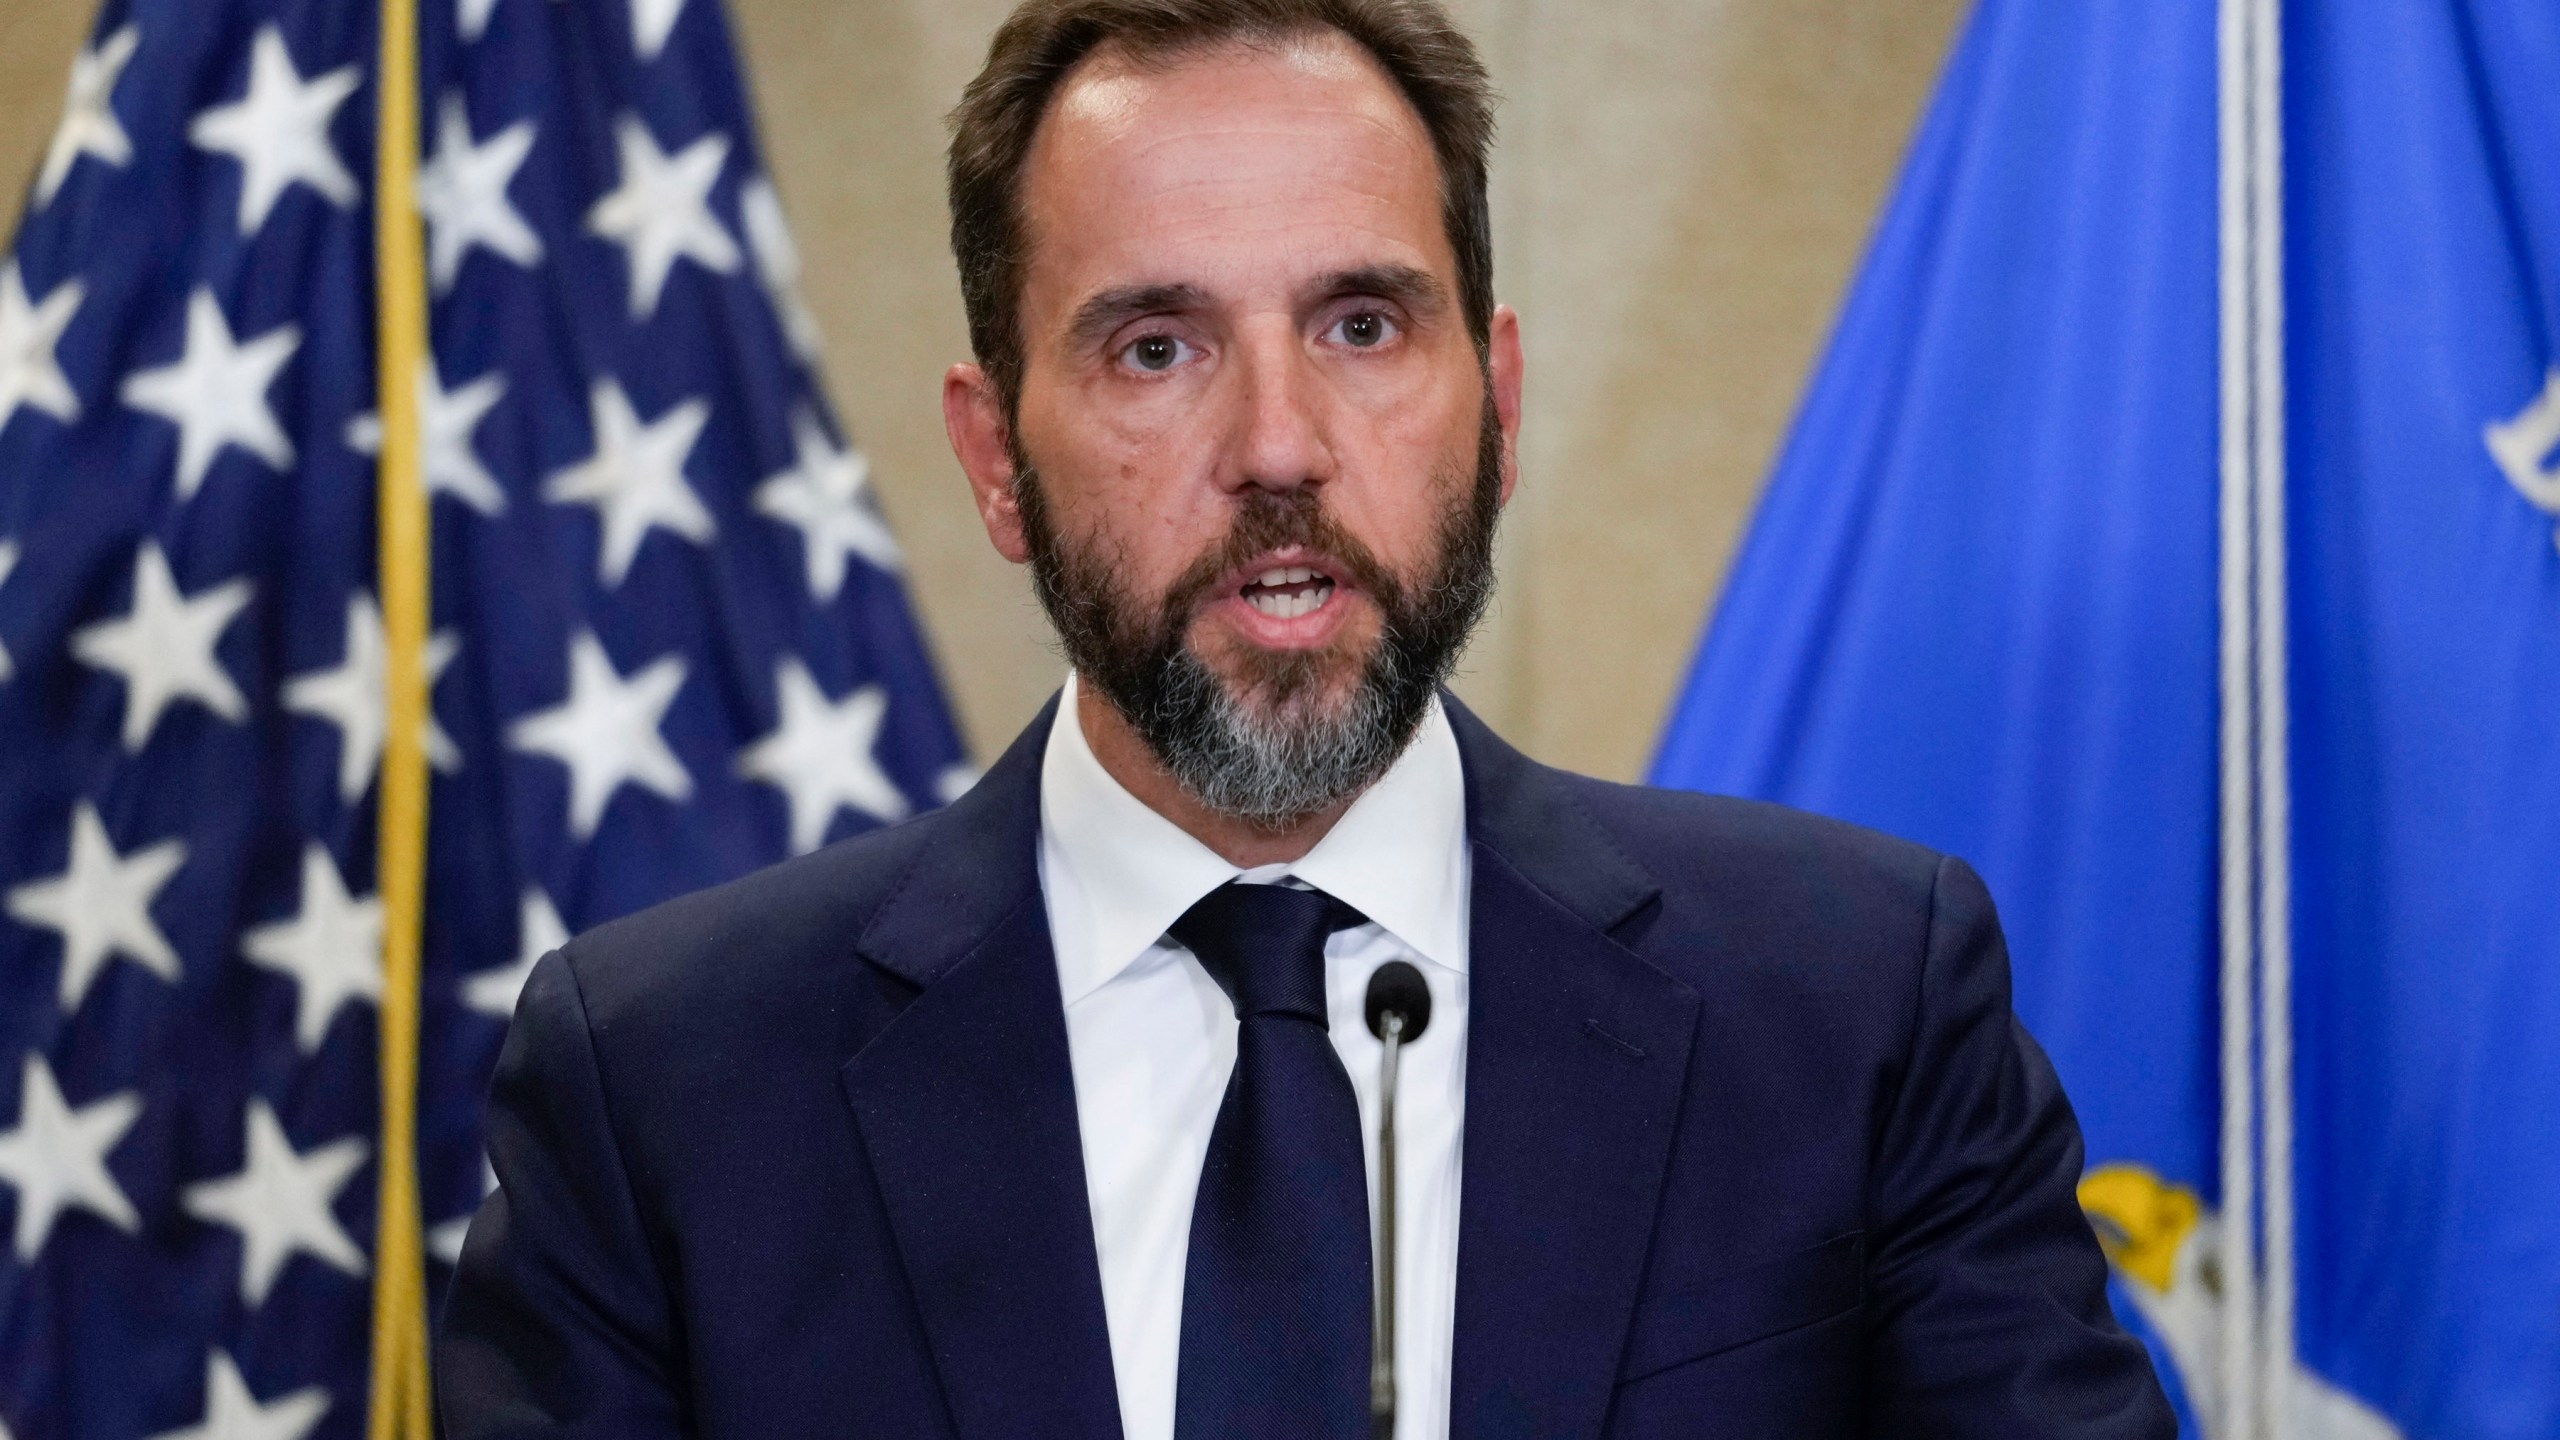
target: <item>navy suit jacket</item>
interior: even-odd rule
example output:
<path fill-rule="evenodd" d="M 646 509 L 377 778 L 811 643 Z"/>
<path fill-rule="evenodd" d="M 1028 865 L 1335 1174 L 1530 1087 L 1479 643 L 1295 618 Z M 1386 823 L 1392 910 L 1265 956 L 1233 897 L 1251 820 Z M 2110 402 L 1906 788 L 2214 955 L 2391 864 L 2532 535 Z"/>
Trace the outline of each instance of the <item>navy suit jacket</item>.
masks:
<path fill-rule="evenodd" d="M 2052 1068 L 2012 1015 L 2006 957 L 1989 896 L 1964 864 L 1862 830 L 1751 802 L 1609 785 L 1531 763 L 1453 702 L 1473 853 L 1471 987 L 1451 1422 L 1456 1437 L 2173 1437 L 2175 1426 L 2144 1352 L 2110 1317 L 2102 1256 L 2074 1199 L 2083 1146 Z M 525 987 L 493 1086 L 488 1146 L 500 1184 L 473 1224 L 442 1313 L 436 1369 L 441 1428 L 450 1439 L 866 1436 L 1102 1440 L 1120 1433 L 1061 1001 L 1036 870 L 1040 757 L 1055 705 L 952 807 L 595 930 L 541 961 Z"/>

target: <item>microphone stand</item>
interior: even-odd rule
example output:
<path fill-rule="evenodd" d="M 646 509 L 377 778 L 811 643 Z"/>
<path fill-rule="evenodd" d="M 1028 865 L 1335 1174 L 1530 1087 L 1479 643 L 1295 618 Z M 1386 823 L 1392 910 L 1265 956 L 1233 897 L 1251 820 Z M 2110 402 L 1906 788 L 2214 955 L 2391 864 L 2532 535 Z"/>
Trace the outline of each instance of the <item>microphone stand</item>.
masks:
<path fill-rule="evenodd" d="M 1397 1399 L 1394 1367 L 1396 1244 L 1396 1188 L 1395 1107 L 1399 1055 L 1405 1027 L 1405 1015 L 1392 1009 L 1380 1017 L 1382 1048 L 1380 1091 L 1380 1165 L 1379 1188 L 1380 1231 L 1374 1291 L 1373 1352 L 1370 1402 L 1373 1440 L 1393 1440 Z"/>
<path fill-rule="evenodd" d="M 1427 982 L 1417 968 L 1403 960 L 1390 960 L 1373 972 L 1364 1003 L 1365 1018 L 1372 1033 L 1382 1042 L 1379 1100 L 1380 1128 L 1378 1192 L 1378 1230 L 1373 1290 L 1373 1357 L 1370 1406 L 1372 1440 L 1394 1440 L 1397 1401 L 1394 1357 L 1397 1235 L 1395 1109 L 1401 1045 L 1420 1038 L 1431 1017 L 1432 999 Z"/>

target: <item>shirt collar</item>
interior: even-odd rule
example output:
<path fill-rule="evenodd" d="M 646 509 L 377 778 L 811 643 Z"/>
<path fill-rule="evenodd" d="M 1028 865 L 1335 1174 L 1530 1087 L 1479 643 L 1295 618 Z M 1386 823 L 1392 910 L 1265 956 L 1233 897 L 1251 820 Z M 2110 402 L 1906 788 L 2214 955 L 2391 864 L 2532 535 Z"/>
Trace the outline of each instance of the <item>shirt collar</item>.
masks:
<path fill-rule="evenodd" d="M 1070 675 L 1045 747 L 1041 776 L 1042 857 L 1063 996 L 1070 1005 L 1111 981 L 1149 950 L 1195 902 L 1243 872 L 1128 792 L 1097 760 L 1081 730 L 1075 677 Z M 1385 775 L 1360 796 L 1308 855 L 1280 869 L 1350 904 L 1431 962 L 1462 972 L 1467 968 L 1467 851 L 1462 764 L 1454 733 L 1436 696 L 1411 743 Z"/>
<path fill-rule="evenodd" d="M 1310 853 L 1288 867 L 1292 875 L 1356 908 L 1426 960 L 1463 974 L 1468 968 L 1469 849 L 1465 823 L 1463 767 L 1455 735 L 1435 695 L 1414 739 L 1390 770 L 1357 799 Z"/>

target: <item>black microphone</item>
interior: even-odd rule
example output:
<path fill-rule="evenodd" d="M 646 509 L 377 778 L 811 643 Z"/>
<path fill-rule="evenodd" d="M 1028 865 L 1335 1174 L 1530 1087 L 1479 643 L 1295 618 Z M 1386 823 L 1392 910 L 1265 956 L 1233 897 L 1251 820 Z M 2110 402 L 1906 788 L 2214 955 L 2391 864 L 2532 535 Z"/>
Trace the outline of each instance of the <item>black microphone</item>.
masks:
<path fill-rule="evenodd" d="M 1396 1219 L 1396 1159 L 1394 1117 L 1400 1048 L 1421 1036 L 1431 1016 L 1431 993 L 1419 969 L 1404 960 L 1390 960 L 1373 972 L 1363 1007 L 1368 1028 L 1382 1043 L 1380 1106 L 1379 1224 L 1373 1296 L 1372 1434 L 1375 1440 L 1393 1440 L 1396 1400 L 1394 1370 Z"/>

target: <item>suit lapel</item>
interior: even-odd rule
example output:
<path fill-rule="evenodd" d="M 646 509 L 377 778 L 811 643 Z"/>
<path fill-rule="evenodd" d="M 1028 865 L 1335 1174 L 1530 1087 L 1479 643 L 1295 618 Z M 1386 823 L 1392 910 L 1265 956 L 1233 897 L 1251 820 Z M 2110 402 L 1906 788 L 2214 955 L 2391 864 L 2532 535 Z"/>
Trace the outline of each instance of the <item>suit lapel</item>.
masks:
<path fill-rule="evenodd" d="M 1473 854 L 1467 1090 L 1452 1385 L 1452 1436 L 1460 1439 L 1596 1437 L 1605 1418 L 1647 1252 L 1699 1014 L 1696 992 L 1640 959 L 1609 933 L 1652 904 L 1659 890 L 1583 811 L 1558 777 L 1518 755 L 1451 701 L 1466 768 Z"/>
<path fill-rule="evenodd" d="M 1581 809 L 1558 777 L 1518 755 L 1450 700 L 1466 771 L 1473 857 L 1467 1105 L 1452 1384 L 1452 1440 L 1597 1436 L 1603 1423 L 1646 1255 L 1698 1016 L 1699 997 L 1611 936 L 1651 904 L 1659 890 Z M 1039 764 L 1054 704 L 950 813 L 861 937 L 862 954 L 922 992 L 841 1071 L 957 1427 L 965 1440 L 1110 1439 L 1122 1433 L 1085 1184 L 1063 1010 L 1037 875 Z"/>
<path fill-rule="evenodd" d="M 955 1423 L 966 1440 L 1118 1437 L 1121 1430 L 1085 1181 L 1061 996 L 1037 878 L 1038 771 L 1054 703 L 976 788 L 954 807 L 865 932 L 860 949 L 873 962 L 924 988 L 896 1019 L 841 1069 Z"/>

